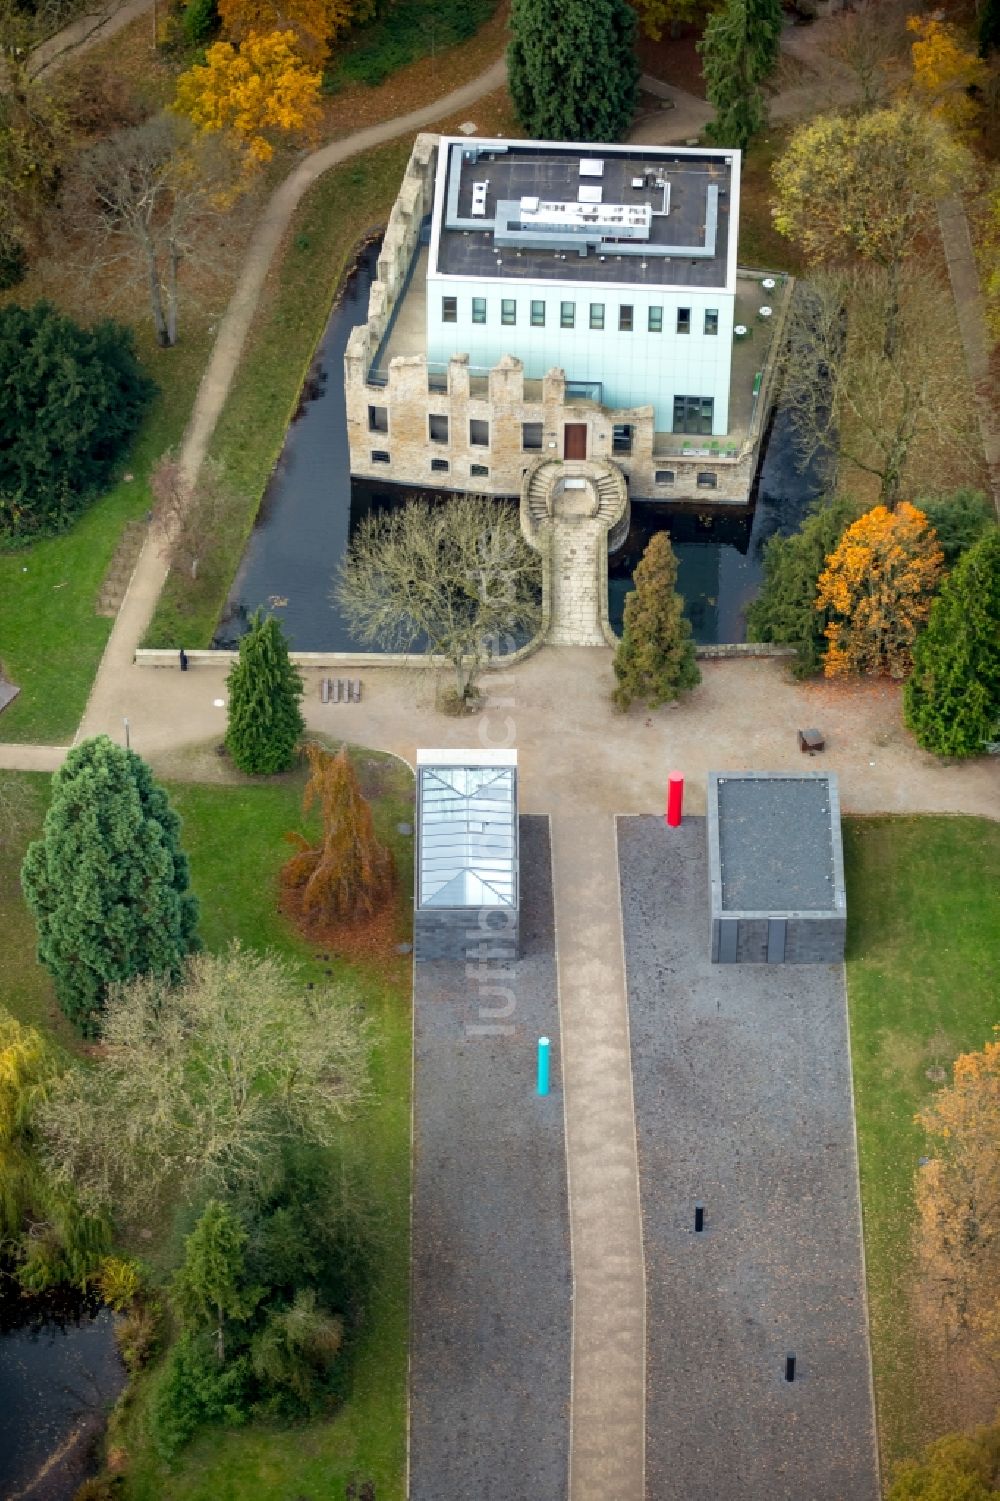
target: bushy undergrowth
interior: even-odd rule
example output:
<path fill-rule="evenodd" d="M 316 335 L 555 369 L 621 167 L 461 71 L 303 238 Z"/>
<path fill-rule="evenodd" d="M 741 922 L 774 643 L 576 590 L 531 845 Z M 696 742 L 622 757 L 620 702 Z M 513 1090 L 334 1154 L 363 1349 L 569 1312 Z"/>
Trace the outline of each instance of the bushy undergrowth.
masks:
<path fill-rule="evenodd" d="M 374 25 L 366 29 L 363 41 L 343 54 L 327 82 L 334 85 L 341 80 L 376 87 L 395 71 L 416 60 L 467 40 L 490 18 L 496 7 L 496 0 L 397 0 Z"/>

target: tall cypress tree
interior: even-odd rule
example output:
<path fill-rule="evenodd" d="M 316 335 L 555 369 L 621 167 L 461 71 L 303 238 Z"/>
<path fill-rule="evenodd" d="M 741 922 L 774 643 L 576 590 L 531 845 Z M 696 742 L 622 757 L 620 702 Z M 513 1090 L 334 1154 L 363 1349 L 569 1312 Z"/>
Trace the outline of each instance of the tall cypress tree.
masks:
<path fill-rule="evenodd" d="M 229 708 L 226 744 L 234 763 L 249 775 L 268 775 L 287 770 L 293 763 L 296 745 L 305 728 L 300 708 L 303 686 L 302 678 L 289 661 L 287 642 L 279 622 L 273 617 L 264 617 L 259 610 L 251 619 L 249 632 L 240 641 L 239 656 L 228 677 Z"/>
<path fill-rule="evenodd" d="M 716 110 L 716 118 L 708 128 L 708 134 L 717 144 L 746 150 L 751 138 L 763 129 L 767 118 L 767 107 L 761 86 L 774 70 L 779 57 L 782 10 L 781 0 L 726 0 L 724 7 L 709 18 L 699 50 L 702 55 L 707 98 Z"/>
<path fill-rule="evenodd" d="M 508 50 L 508 87 L 520 122 L 532 137 L 551 140 L 610 142 L 623 138 L 631 125 L 637 101 L 638 69 L 635 58 L 636 14 L 626 0 L 513 0 L 510 23 L 513 37 Z"/>
<path fill-rule="evenodd" d="M 101 736 L 73 748 L 52 781 L 52 798 L 40 838 L 28 847 L 21 873 L 23 891 L 38 926 L 38 956 L 52 974 L 61 1009 L 89 1035 L 99 1030 L 100 1012 L 109 985 L 144 973 L 177 975 L 184 956 L 196 948 L 197 901 L 189 889 L 189 864 L 180 847 L 180 820 L 143 759 Z"/>
<path fill-rule="evenodd" d="M 619 709 L 626 710 L 634 699 L 644 700 L 653 708 L 673 700 L 699 683 L 701 674 L 696 663 L 690 625 L 683 613 L 683 600 L 676 591 L 677 563 L 667 532 L 654 533 L 634 574 L 635 589 L 625 600 L 623 635 L 613 663 L 617 685 L 613 696 Z"/>
<path fill-rule="evenodd" d="M 961 757 L 984 753 L 985 743 L 1000 739 L 1000 529 L 995 527 L 961 557 L 952 572 L 947 576 L 932 607 L 926 630 L 918 637 L 913 650 L 913 670 L 904 692 L 904 719 L 920 744 L 935 754 Z"/>

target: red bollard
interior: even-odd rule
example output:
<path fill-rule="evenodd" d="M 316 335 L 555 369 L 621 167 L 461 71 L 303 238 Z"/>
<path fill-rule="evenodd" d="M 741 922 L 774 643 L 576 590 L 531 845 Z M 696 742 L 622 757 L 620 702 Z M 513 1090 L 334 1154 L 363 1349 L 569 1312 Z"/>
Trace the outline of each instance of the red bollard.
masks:
<path fill-rule="evenodd" d="M 670 773 L 668 779 L 666 822 L 671 828 L 680 826 L 682 819 L 684 784 L 683 774 L 675 771 Z"/>

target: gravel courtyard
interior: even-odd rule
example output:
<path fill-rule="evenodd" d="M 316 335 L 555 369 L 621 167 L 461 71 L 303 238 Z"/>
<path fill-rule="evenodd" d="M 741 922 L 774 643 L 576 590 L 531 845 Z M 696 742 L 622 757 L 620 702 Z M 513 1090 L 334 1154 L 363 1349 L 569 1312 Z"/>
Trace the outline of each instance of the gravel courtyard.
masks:
<path fill-rule="evenodd" d="M 660 817 L 620 819 L 618 834 L 647 1282 L 647 1501 L 875 1501 L 877 1485 L 843 973 L 839 965 L 711 965 L 708 959 L 709 919 L 705 820 L 687 817 L 679 830 L 668 830 Z M 705 1232 L 694 1234 L 694 1202 L 705 1205 Z M 798 1357 L 795 1383 L 783 1380 L 787 1352 Z"/>
<path fill-rule="evenodd" d="M 414 1155 L 411 1362 L 411 1501 L 563 1501 L 567 1494 L 571 1352 L 571 1284 L 548 819 L 523 816 L 520 821 L 522 958 L 505 974 L 502 960 L 485 955 L 466 964 L 440 961 L 415 965 Z M 544 1100 L 535 1095 L 536 1043 L 546 1033 L 552 1040 L 552 1093 Z M 506 1035 L 476 1029 L 508 1027 Z"/>

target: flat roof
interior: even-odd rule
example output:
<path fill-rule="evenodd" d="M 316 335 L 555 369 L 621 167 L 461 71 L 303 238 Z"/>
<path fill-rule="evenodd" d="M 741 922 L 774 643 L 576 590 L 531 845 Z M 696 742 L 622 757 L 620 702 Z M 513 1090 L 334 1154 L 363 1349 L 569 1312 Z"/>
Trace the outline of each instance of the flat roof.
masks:
<path fill-rule="evenodd" d="M 739 151 L 722 149 L 511 141 L 504 139 L 442 137 L 439 143 L 430 261 L 431 274 L 503 281 L 511 278 L 583 284 L 730 289 L 735 277 L 735 225 L 738 221 Z"/>
<path fill-rule="evenodd" d="M 722 912 L 785 914 L 795 912 L 831 912 L 845 909 L 838 792 L 833 773 L 736 773 L 714 773 L 710 775 L 709 804 L 717 819 Z"/>
<path fill-rule="evenodd" d="M 417 881 L 417 908 L 438 909 L 501 907 L 516 909 L 518 901 L 518 842 L 515 752 L 430 752 L 418 752 Z"/>

